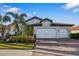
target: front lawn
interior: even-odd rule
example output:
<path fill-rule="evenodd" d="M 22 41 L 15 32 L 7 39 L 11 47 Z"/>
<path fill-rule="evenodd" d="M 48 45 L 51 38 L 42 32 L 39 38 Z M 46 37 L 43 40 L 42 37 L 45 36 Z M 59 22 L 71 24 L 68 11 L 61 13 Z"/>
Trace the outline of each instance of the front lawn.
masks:
<path fill-rule="evenodd" d="M 33 36 L 20 35 L 16 36 L 10 36 L 9 40 L 5 39 L 0 39 L 0 49 L 32 49 L 34 46 L 35 40 L 31 37 Z"/>
<path fill-rule="evenodd" d="M 19 43 L 0 43 L 0 49 L 32 49 L 34 45 L 35 44 L 31 44 Z"/>

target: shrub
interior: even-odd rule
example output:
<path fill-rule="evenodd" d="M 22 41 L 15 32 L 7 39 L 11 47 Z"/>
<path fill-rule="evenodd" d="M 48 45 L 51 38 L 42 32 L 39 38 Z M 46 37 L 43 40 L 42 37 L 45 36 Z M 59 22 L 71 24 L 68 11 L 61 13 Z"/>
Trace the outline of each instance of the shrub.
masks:
<path fill-rule="evenodd" d="M 34 26 L 29 25 L 25 25 L 27 26 L 24 26 L 22 30 L 22 34 L 29 36 L 29 35 L 33 35 L 34 28 L 32 27 Z"/>
<path fill-rule="evenodd" d="M 70 34 L 70 37 L 73 39 L 79 39 L 79 33 L 72 33 L 74 34 Z"/>
<path fill-rule="evenodd" d="M 9 42 L 13 42 L 20 43 L 33 43 L 35 41 L 32 36 L 20 35 L 16 35 L 18 36 L 12 36 L 8 39 L 10 39 Z"/>

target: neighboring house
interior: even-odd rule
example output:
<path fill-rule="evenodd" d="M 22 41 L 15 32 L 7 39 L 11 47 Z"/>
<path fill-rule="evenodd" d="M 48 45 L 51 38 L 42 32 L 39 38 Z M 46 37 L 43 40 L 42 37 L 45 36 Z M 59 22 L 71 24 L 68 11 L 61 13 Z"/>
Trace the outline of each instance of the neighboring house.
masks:
<path fill-rule="evenodd" d="M 70 38 L 70 34 L 71 30 L 70 32 L 70 27 L 74 25 L 75 24 L 69 24 L 59 23 L 55 23 L 51 20 L 47 18 L 43 19 L 40 18 L 35 16 L 36 17 L 29 18 L 31 19 L 26 20 L 26 22 L 28 25 L 32 25 L 34 28 L 34 33 L 32 34 L 34 34 L 36 38 Z"/>
<path fill-rule="evenodd" d="M 79 33 L 79 26 L 74 26 L 72 27 L 71 28 L 71 33 Z"/>
<path fill-rule="evenodd" d="M 5 31 L 5 26 L 0 24 L 0 36 L 1 38 L 1 33 L 4 29 Z"/>
<path fill-rule="evenodd" d="M 9 26 L 5 25 L 0 25 L 0 36 L 1 38 L 1 33 L 3 30 L 5 34 L 4 34 L 5 36 L 7 32 L 8 34 L 9 29 Z"/>

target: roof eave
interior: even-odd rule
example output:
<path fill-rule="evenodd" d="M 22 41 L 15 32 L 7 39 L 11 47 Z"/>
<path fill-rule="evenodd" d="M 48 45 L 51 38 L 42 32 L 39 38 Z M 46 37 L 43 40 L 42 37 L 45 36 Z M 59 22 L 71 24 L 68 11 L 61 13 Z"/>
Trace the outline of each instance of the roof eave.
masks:
<path fill-rule="evenodd" d="M 54 24 L 56 23 L 53 24 L 52 22 L 51 26 L 74 26 L 74 24 Z"/>
<path fill-rule="evenodd" d="M 31 20 L 35 18 L 39 20 L 43 20 L 42 19 L 36 16 L 35 16 L 31 18 L 26 20 L 26 22 Z"/>

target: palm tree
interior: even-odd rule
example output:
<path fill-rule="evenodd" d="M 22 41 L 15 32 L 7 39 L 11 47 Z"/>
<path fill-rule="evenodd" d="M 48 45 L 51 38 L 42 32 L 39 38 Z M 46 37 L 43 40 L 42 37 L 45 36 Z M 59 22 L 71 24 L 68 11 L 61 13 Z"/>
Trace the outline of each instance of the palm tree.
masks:
<path fill-rule="evenodd" d="M 25 25 L 26 24 L 25 21 L 24 17 L 27 17 L 27 15 L 23 13 L 20 14 L 11 12 L 7 12 L 6 14 L 13 16 L 14 20 L 15 21 L 11 24 L 13 24 L 15 28 L 15 35 L 20 34 L 22 29 L 22 27 L 21 29 L 22 25 Z M 20 26 L 20 25 L 21 25 L 21 26 Z"/>

